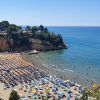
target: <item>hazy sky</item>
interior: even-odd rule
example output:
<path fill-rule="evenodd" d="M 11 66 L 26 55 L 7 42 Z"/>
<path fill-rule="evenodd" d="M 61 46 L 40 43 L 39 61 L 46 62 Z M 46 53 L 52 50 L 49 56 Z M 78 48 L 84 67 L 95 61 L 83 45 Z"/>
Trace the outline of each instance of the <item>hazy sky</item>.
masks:
<path fill-rule="evenodd" d="M 40 24 L 52 26 L 100 26 L 100 0 L 0 0 L 0 21 L 5 20 L 7 20 L 13 23 L 20 25 L 40 25 Z"/>

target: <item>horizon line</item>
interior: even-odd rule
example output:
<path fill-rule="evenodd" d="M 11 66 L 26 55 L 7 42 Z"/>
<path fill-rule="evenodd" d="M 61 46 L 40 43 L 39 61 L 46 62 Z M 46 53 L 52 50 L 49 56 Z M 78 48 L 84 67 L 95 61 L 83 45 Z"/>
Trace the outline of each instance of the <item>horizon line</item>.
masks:
<path fill-rule="evenodd" d="M 44 24 L 36 25 L 20 25 L 16 24 L 16 25 L 21 26 L 38 26 L 42 25 L 47 27 L 100 27 L 100 26 L 96 26 L 88 25 L 84 26 L 86 25 L 79 25 L 81 26 L 77 25 L 78 26 L 74 25 L 43 25 Z"/>

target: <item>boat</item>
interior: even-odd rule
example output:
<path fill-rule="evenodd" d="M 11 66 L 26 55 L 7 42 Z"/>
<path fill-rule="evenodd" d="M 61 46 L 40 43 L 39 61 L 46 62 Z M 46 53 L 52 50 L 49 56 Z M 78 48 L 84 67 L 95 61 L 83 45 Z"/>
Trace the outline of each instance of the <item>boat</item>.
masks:
<path fill-rule="evenodd" d="M 30 54 L 38 54 L 38 51 L 37 50 L 33 50 L 33 51 L 27 53 Z"/>

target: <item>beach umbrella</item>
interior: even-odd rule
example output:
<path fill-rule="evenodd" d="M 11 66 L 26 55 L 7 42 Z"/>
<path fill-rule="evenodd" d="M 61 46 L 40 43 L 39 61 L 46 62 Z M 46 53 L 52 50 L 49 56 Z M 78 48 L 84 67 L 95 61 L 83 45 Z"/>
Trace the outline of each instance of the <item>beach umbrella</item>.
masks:
<path fill-rule="evenodd" d="M 72 94 L 71 90 L 66 91 L 70 94 L 71 92 Z"/>
<path fill-rule="evenodd" d="M 23 98 L 22 96 L 23 100 L 28 100 L 28 96 L 23 96 Z"/>
<path fill-rule="evenodd" d="M 70 95 L 68 93 L 67 100 L 70 100 Z"/>
<path fill-rule="evenodd" d="M 71 84 L 74 85 L 75 85 L 75 82 L 72 81 Z"/>
<path fill-rule="evenodd" d="M 19 94 L 19 96 L 22 96 L 22 94 Z"/>
<path fill-rule="evenodd" d="M 35 88 L 38 88 L 38 86 L 35 86 Z"/>
<path fill-rule="evenodd" d="M 29 95 L 28 93 L 28 97 L 31 97 L 32 96 L 31 92 Z"/>
<path fill-rule="evenodd" d="M 45 88 L 48 90 L 51 88 L 47 87 Z"/>
<path fill-rule="evenodd" d="M 68 80 L 66 80 L 66 82 L 71 82 Z"/>
<path fill-rule="evenodd" d="M 32 89 L 32 93 L 36 93 L 36 89 Z"/>
<path fill-rule="evenodd" d="M 97 86 L 96 84 L 92 84 L 94 85 L 92 86 L 94 89 L 98 87 Z"/>
<path fill-rule="evenodd" d="M 81 87 L 81 85 L 76 83 L 75 86 L 80 87 Z"/>
<path fill-rule="evenodd" d="M 43 91 L 44 95 L 46 92 L 46 90 L 44 88 Z"/>
<path fill-rule="evenodd" d="M 77 83 L 75 83 L 75 86 L 79 86 L 79 84 Z"/>
<path fill-rule="evenodd" d="M 36 100 L 36 95 L 32 95 L 33 99 L 34 100 Z"/>
<path fill-rule="evenodd" d="M 41 88 L 42 88 L 42 86 L 38 86 Z"/>
<path fill-rule="evenodd" d="M 17 91 L 17 89 L 14 89 L 12 90 Z"/>
<path fill-rule="evenodd" d="M 75 97 L 80 98 L 82 95 L 77 92 L 75 95 Z"/>

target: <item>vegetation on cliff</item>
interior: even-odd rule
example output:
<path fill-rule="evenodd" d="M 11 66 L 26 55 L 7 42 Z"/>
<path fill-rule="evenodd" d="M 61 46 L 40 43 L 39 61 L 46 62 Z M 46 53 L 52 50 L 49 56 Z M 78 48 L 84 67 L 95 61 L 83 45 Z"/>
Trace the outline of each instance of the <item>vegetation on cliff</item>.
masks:
<path fill-rule="evenodd" d="M 42 25 L 38 26 L 40 27 L 34 26 L 26 26 L 24 29 L 20 26 L 14 25 L 16 24 L 11 24 L 7 21 L 3 21 L 1 22 L 0 23 L 0 51 L 15 51 L 30 50 L 35 49 L 40 51 L 53 50 L 61 49 L 66 48 L 66 46 L 63 41 L 62 36 L 59 34 L 57 35 L 52 32 L 52 33 L 49 32 L 47 28 L 46 28 Z"/>

